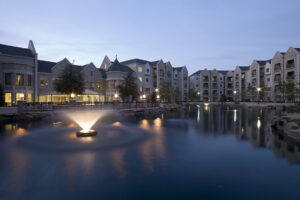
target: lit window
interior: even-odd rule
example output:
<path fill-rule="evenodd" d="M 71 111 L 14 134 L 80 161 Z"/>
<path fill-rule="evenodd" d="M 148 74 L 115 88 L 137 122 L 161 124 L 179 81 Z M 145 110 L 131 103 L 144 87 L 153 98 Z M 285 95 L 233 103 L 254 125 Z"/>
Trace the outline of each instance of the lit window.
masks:
<path fill-rule="evenodd" d="M 138 66 L 138 72 L 142 72 L 143 70 L 144 69 L 140 66 L 139 68 Z"/>
<path fill-rule="evenodd" d="M 102 85 L 99 81 L 97 84 L 97 88 L 98 90 L 102 90 Z"/>
<path fill-rule="evenodd" d="M 139 81 L 142 82 L 142 77 L 138 77 Z"/>
<path fill-rule="evenodd" d="M 90 82 L 90 89 L 94 89 L 94 83 L 92 82 Z"/>
<path fill-rule="evenodd" d="M 22 74 L 17 74 L 16 77 L 16 85 L 19 86 L 24 86 L 24 75 Z"/>
<path fill-rule="evenodd" d="M 48 86 L 48 81 L 46 77 L 41 77 L 40 80 L 40 85 L 41 87 L 45 87 Z"/>

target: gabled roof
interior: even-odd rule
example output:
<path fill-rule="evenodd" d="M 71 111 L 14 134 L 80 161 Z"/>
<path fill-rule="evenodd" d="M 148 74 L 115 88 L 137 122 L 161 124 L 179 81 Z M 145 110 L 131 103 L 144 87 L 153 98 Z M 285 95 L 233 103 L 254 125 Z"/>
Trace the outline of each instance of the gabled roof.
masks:
<path fill-rule="evenodd" d="M 265 65 L 267 62 L 267 60 L 256 60 L 256 62 L 260 65 Z"/>
<path fill-rule="evenodd" d="M 100 68 L 97 68 L 100 72 L 101 73 L 103 78 L 106 78 L 107 77 L 106 74 L 105 70 Z"/>
<path fill-rule="evenodd" d="M 0 54 L 10 55 L 14 56 L 18 56 L 25 57 L 34 58 L 34 56 L 31 50 L 27 48 L 23 48 L 11 46 L 0 44 Z"/>
<path fill-rule="evenodd" d="M 241 71 L 248 71 L 250 68 L 250 66 L 237 66 L 239 67 Z"/>
<path fill-rule="evenodd" d="M 109 72 L 113 71 L 126 72 L 133 72 L 133 70 L 127 66 L 119 63 L 119 62 L 116 58 L 115 60 L 110 67 L 109 67 L 107 71 Z"/>
<path fill-rule="evenodd" d="M 125 65 L 133 63 L 137 63 L 144 64 L 148 63 L 151 64 L 151 62 L 149 61 L 144 60 L 135 58 L 136 59 L 133 59 L 121 62 L 121 64 Z"/>
<path fill-rule="evenodd" d="M 218 70 L 218 72 L 224 75 L 225 75 L 232 70 Z"/>
<path fill-rule="evenodd" d="M 285 55 L 287 53 L 283 52 L 279 52 L 280 54 Z"/>
<path fill-rule="evenodd" d="M 190 75 L 190 77 L 195 75 L 199 75 L 202 71 L 203 70 L 199 70 Z"/>
<path fill-rule="evenodd" d="M 178 70 L 179 71 L 183 70 L 184 67 L 175 67 L 174 66 L 173 71 Z"/>
<path fill-rule="evenodd" d="M 56 65 L 58 63 L 48 61 L 38 60 L 38 72 L 51 73 L 52 71 L 51 72 L 52 67 Z"/>
<path fill-rule="evenodd" d="M 157 65 L 158 64 L 160 60 L 156 61 L 154 61 L 149 64 L 153 65 Z"/>

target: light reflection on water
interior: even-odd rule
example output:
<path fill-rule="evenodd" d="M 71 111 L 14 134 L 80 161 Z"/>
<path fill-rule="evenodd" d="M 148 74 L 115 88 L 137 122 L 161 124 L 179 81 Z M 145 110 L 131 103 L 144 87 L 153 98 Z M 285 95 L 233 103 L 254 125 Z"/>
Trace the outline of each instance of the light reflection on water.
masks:
<path fill-rule="evenodd" d="M 94 149 L 66 152 L 53 152 L 49 149 L 40 151 L 21 149 L 15 146 L 16 137 L 32 133 L 25 128 L 18 125 L 7 124 L 2 127 L 2 134 L 7 133 L 13 137 L 1 139 L 0 151 L 4 165 L 0 166 L 0 196 L 19 199 L 24 195 L 30 199 L 30 194 L 38 187 L 40 192 L 50 194 L 46 199 L 82 199 L 82 195 L 77 195 L 84 190 L 97 194 L 96 196 L 104 199 L 117 194 L 113 189 L 118 188 L 121 198 L 124 194 L 130 199 L 142 199 L 146 194 L 154 198 L 160 195 L 161 189 L 167 185 L 175 195 L 191 193 L 200 198 L 203 193 L 197 193 L 205 189 L 209 199 L 220 199 L 220 196 L 216 197 L 208 196 L 217 191 L 226 196 L 229 191 L 240 194 L 240 199 L 247 199 L 242 194 L 254 198 L 247 189 L 258 191 L 260 186 L 269 191 L 273 191 L 272 187 L 267 185 L 277 184 L 272 182 L 275 172 L 280 173 L 279 182 L 285 182 L 286 187 L 281 190 L 275 190 L 273 197 L 279 194 L 275 192 L 281 192 L 279 196 L 295 186 L 288 181 L 292 178 L 300 178 L 297 174 L 292 174 L 293 170 L 299 170 L 300 156 L 300 150 L 298 145 L 286 139 L 282 133 L 272 130 L 268 123 L 276 111 L 264 109 L 242 109 L 231 107 L 214 107 L 210 105 L 208 110 L 204 107 L 192 108 L 190 112 L 177 118 L 167 116 L 141 120 L 135 123 L 116 122 L 109 125 L 115 129 L 107 128 L 106 139 L 118 138 L 121 128 L 135 129 L 143 131 L 149 138 L 132 143 L 102 150 Z M 90 145 L 96 142 L 95 138 L 77 138 L 74 131 L 65 138 L 70 141 L 82 140 L 82 145 Z M 256 175 L 263 182 L 252 181 Z M 152 187 L 150 194 L 142 189 Z M 284 165 L 288 162 L 294 166 L 299 168 L 293 168 L 289 165 Z M 242 180 L 245 188 L 239 184 Z M 138 190 L 145 191 L 137 195 Z M 179 187 L 182 193 L 177 192 Z M 264 180 L 271 180 L 269 183 Z M 73 128 L 78 126 L 66 127 Z M 67 193 L 62 195 L 63 191 Z"/>

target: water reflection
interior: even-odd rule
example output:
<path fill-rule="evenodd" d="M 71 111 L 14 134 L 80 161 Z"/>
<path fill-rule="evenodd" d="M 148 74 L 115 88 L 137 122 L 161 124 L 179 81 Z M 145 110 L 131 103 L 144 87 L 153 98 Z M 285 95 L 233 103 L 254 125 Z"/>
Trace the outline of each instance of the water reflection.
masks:
<path fill-rule="evenodd" d="M 153 138 L 150 139 L 145 141 L 138 146 L 139 152 L 142 157 L 144 164 L 144 169 L 149 172 L 153 171 L 154 159 L 156 157 L 160 158 L 160 159 L 164 160 L 166 155 L 165 144 L 165 139 L 163 127 L 163 122 L 161 118 L 155 118 L 157 119 L 153 120 L 153 124 L 154 125 L 150 126 L 149 120 L 142 120 L 140 125 L 141 129 L 148 131 L 155 134 Z"/>
<path fill-rule="evenodd" d="M 291 163 L 300 163 L 300 143 L 299 145 L 293 141 L 287 141 L 283 133 L 279 133 L 276 131 L 272 130 L 269 123 L 277 111 L 273 109 L 265 108 L 251 108 L 247 109 L 231 106 L 210 106 L 210 110 L 203 107 L 197 106 L 196 116 L 194 117 L 192 108 L 191 110 L 190 117 L 196 118 L 197 126 L 197 130 L 204 134 L 219 135 L 230 134 L 234 134 L 239 141 L 249 141 L 254 148 L 269 148 L 273 151 L 275 158 L 286 158 Z"/>

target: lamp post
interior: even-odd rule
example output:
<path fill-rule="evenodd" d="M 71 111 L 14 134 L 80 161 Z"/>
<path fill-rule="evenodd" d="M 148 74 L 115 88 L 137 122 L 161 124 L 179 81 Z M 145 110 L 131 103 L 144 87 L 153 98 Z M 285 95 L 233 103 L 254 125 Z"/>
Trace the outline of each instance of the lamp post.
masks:
<path fill-rule="evenodd" d="M 200 94 L 201 94 L 199 90 L 197 93 L 199 102 L 200 102 Z"/>
<path fill-rule="evenodd" d="M 234 95 L 234 102 L 236 102 L 236 97 L 237 91 L 235 90 L 233 91 Z"/>
<path fill-rule="evenodd" d="M 261 90 L 261 88 L 259 86 L 257 89 L 257 99 L 259 105 L 259 94 Z"/>
<path fill-rule="evenodd" d="M 74 99 L 76 95 L 74 95 L 76 94 L 72 92 L 70 95 L 71 99 L 70 98 L 70 102 L 72 105 L 76 102 L 75 101 Z"/>

